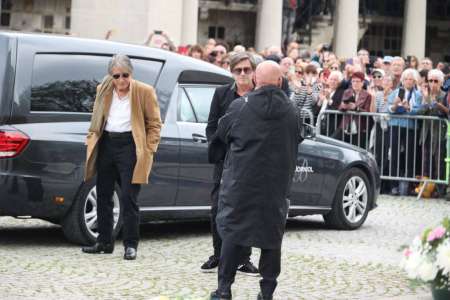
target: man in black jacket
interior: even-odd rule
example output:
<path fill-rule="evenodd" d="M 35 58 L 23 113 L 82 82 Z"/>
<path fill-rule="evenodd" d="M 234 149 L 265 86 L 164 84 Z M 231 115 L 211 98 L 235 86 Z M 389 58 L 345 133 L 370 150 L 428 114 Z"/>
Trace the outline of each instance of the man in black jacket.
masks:
<path fill-rule="evenodd" d="M 282 77 L 279 66 L 275 62 L 267 61 L 259 64 L 255 71 L 256 90 L 234 101 L 219 122 L 216 137 L 226 144 L 228 148 L 221 181 L 217 219 L 218 231 L 222 239 L 222 249 L 219 266 L 218 281 L 218 289 L 211 294 L 211 299 L 231 299 L 231 288 L 239 262 L 240 254 L 249 247 L 261 248 L 259 267 L 261 277 L 259 299 L 272 299 L 281 266 L 281 246 L 289 206 L 287 197 L 295 169 L 300 135 L 295 109 L 292 103 L 281 89 Z"/>
<path fill-rule="evenodd" d="M 206 131 L 206 135 L 209 142 L 208 156 L 209 162 L 215 164 L 213 176 L 214 185 L 211 194 L 211 229 L 213 240 L 214 253 L 201 267 L 201 271 L 210 271 L 216 268 L 219 263 L 220 253 L 222 244 L 221 239 L 217 232 L 216 219 L 218 203 L 218 196 L 226 150 L 226 145 L 219 140 L 213 138 L 215 137 L 219 119 L 224 115 L 231 102 L 253 90 L 253 74 L 256 66 L 252 56 L 246 52 L 236 54 L 230 58 L 230 69 L 236 82 L 217 88 L 212 100 Z M 258 269 L 250 262 L 251 249 L 249 246 L 242 255 L 238 270 L 243 273 L 254 276 L 259 274 Z M 216 142 L 211 143 L 212 139 Z"/>

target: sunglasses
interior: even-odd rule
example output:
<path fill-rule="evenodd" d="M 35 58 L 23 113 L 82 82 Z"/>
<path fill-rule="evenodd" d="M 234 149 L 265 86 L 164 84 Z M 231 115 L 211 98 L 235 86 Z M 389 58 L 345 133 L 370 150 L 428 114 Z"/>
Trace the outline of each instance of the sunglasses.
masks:
<path fill-rule="evenodd" d="M 298 70 L 295 71 L 296 74 L 301 74 L 299 75 L 303 74 L 303 71 L 299 70 Z"/>
<path fill-rule="evenodd" d="M 233 69 L 232 73 L 235 75 L 241 75 L 243 71 L 244 73 L 244 74 L 248 75 L 253 72 L 252 68 L 246 67 L 242 68 L 237 68 Z"/>
<path fill-rule="evenodd" d="M 126 79 L 127 78 L 131 75 L 128 73 L 119 73 L 117 74 L 113 74 L 112 77 L 117 80 L 118 79 L 121 77 Z"/>
<path fill-rule="evenodd" d="M 331 67 L 330 70 L 338 70 L 338 67 Z"/>
<path fill-rule="evenodd" d="M 380 79 L 383 77 L 380 75 L 376 75 L 372 77 L 375 79 Z"/>
<path fill-rule="evenodd" d="M 428 82 L 431 83 L 439 83 L 439 81 L 435 79 L 429 79 Z"/>

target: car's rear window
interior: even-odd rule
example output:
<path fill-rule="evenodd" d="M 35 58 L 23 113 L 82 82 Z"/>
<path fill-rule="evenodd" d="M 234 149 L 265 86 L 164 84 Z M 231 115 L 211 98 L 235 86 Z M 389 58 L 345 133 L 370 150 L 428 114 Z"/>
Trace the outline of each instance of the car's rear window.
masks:
<path fill-rule="evenodd" d="M 7 63 L 10 59 L 10 56 L 8 55 L 9 49 L 8 39 L 4 37 L 0 37 L 0 101 L 1 101 L 4 95 L 3 94 L 5 90 L 4 88 L 5 82 L 5 77 L 6 73 Z"/>
<path fill-rule="evenodd" d="M 96 87 L 107 73 L 107 68 L 110 56 L 84 55 L 62 54 L 36 54 L 34 61 L 32 78 L 31 99 L 31 111 L 70 112 L 83 112 L 87 113 L 92 111 L 96 91 Z M 143 82 L 154 85 L 156 81 L 162 66 L 162 62 L 132 58 L 134 70 L 134 78 Z"/>

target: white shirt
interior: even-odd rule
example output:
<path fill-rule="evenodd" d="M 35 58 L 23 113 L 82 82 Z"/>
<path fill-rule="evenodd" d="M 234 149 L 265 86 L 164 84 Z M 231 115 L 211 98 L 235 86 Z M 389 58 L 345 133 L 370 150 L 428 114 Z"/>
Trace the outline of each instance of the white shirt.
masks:
<path fill-rule="evenodd" d="M 129 94 L 121 98 L 119 96 L 114 89 L 113 94 L 112 103 L 110 109 L 108 118 L 106 123 L 105 130 L 109 132 L 126 132 L 131 131 L 131 109 L 130 105 Z"/>

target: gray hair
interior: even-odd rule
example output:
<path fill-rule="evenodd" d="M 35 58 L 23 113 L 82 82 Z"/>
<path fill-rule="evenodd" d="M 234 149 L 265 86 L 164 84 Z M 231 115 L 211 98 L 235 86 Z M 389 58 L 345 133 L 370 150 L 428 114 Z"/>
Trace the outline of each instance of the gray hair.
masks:
<path fill-rule="evenodd" d="M 432 77 L 436 77 L 438 81 L 442 84 L 444 81 L 444 77 L 445 77 L 442 71 L 438 69 L 433 69 L 429 71 L 427 76 L 429 80 Z"/>
<path fill-rule="evenodd" d="M 130 59 L 127 55 L 121 54 L 117 54 L 113 56 L 109 62 L 108 67 L 108 72 L 110 75 L 114 75 L 112 73 L 112 69 L 116 67 L 122 68 L 126 70 L 131 74 L 133 73 L 133 67 Z"/>
<path fill-rule="evenodd" d="M 412 76 L 416 83 L 419 82 L 420 78 L 420 76 L 417 70 L 412 68 L 408 68 L 403 71 L 401 75 L 400 81 L 403 83 L 403 82 L 408 76 Z"/>
<path fill-rule="evenodd" d="M 328 77 L 335 76 L 337 76 L 339 82 L 341 82 L 344 78 L 342 72 L 341 72 L 337 70 L 332 70 L 334 71 L 331 71 Z"/>
<path fill-rule="evenodd" d="M 256 66 L 255 60 L 252 54 L 245 52 L 235 52 L 230 58 L 230 69 L 232 72 L 236 65 L 243 61 L 248 60 L 250 63 L 252 69 L 255 70 Z"/>

